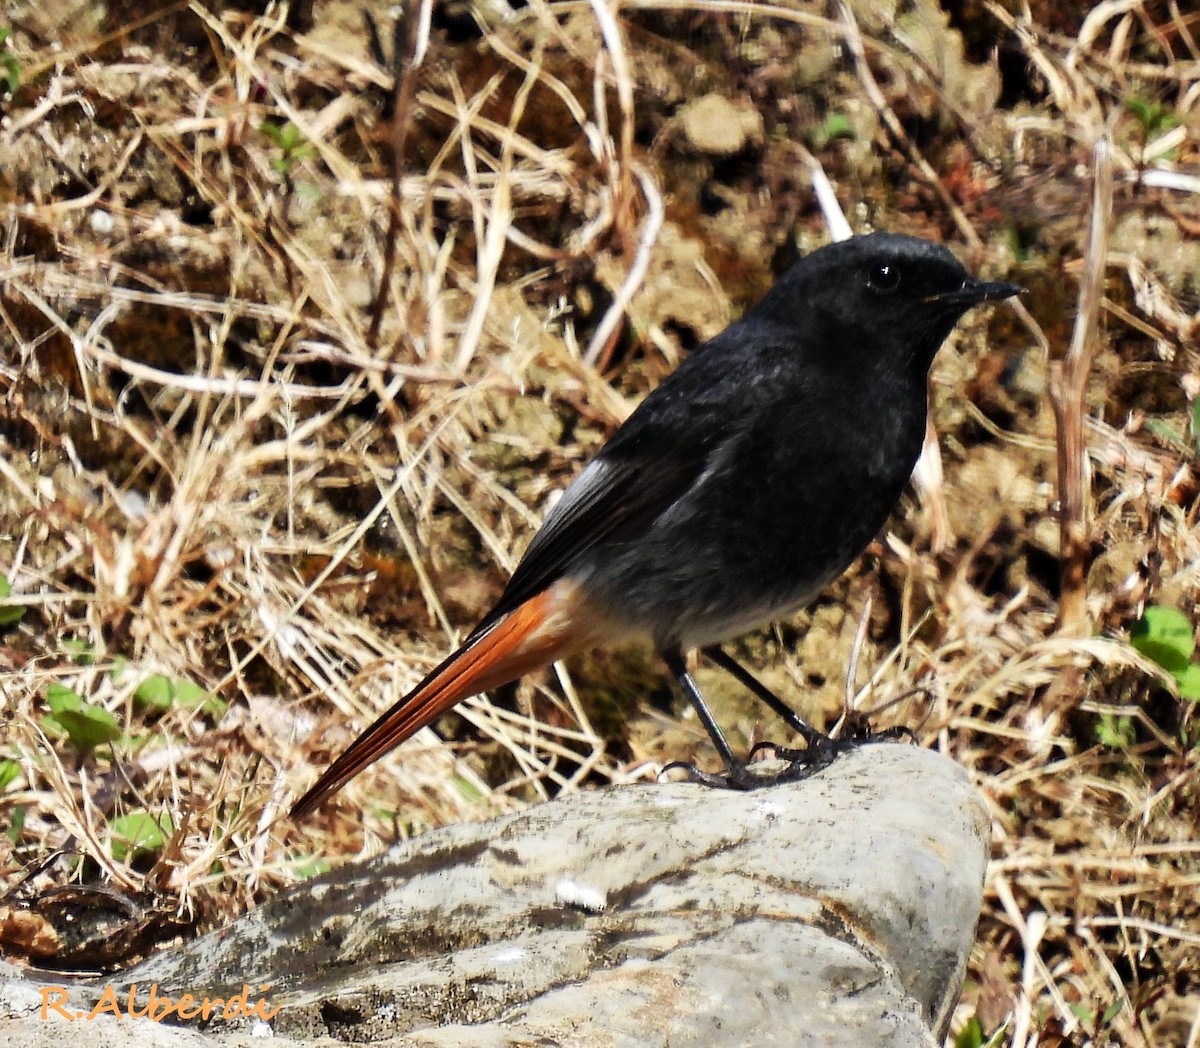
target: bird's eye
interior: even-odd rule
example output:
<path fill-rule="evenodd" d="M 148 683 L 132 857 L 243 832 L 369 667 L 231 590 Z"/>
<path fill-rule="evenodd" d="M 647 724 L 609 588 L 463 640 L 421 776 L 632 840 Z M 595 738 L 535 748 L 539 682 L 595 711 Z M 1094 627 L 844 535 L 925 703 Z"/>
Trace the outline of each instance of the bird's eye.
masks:
<path fill-rule="evenodd" d="M 900 267 L 890 263 L 878 263 L 871 265 L 867 272 L 867 284 L 872 290 L 884 294 L 890 294 L 897 289 L 901 281 Z"/>

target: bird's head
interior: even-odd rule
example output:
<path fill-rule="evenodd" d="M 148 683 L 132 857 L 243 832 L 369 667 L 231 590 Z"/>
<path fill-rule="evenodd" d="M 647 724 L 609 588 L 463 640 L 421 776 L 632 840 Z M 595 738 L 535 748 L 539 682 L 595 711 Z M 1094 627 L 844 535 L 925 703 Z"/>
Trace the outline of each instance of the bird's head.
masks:
<path fill-rule="evenodd" d="M 932 242 L 897 234 L 880 233 L 855 237 L 829 245 L 807 255 L 786 273 L 759 306 L 775 323 L 794 324 L 816 333 L 822 349 L 855 360 L 863 353 L 894 366 L 896 360 L 906 360 L 926 371 L 937 351 L 960 317 L 975 304 L 1006 299 L 1024 290 L 1016 284 L 975 279 L 948 249 Z"/>

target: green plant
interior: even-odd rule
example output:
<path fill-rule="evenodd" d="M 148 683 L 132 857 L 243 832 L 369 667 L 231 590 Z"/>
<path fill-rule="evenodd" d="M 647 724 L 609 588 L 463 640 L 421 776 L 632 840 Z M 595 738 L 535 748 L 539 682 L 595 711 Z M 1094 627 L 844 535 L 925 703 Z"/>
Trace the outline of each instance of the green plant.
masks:
<path fill-rule="evenodd" d="M 297 126 L 290 121 L 281 125 L 265 119 L 259 126 L 259 131 L 267 136 L 280 151 L 280 155 L 271 159 L 271 166 L 278 173 L 286 178 L 290 178 L 293 167 L 297 161 L 314 154 L 315 150 L 313 146 Z"/>
<path fill-rule="evenodd" d="M 184 678 L 172 678 L 156 673 L 146 678 L 138 685 L 133 694 L 134 703 L 139 709 L 166 712 L 175 707 L 188 708 L 199 708 L 219 720 L 227 707 L 226 703 L 191 681 Z"/>
<path fill-rule="evenodd" d="M 955 1039 L 954 1048 L 981 1048 L 984 1042 L 981 1024 L 976 1016 L 972 1016 L 968 1021 Z"/>
<path fill-rule="evenodd" d="M 1181 124 L 1180 118 L 1171 107 L 1164 102 L 1135 96 L 1127 100 L 1126 106 L 1139 123 L 1144 139 L 1149 139 L 1162 132 L 1167 131 Z"/>
<path fill-rule="evenodd" d="M 0 606 L 0 626 L 8 625 L 19 621 L 24 615 L 26 608 L 22 605 Z M 0 574 L 0 598 L 9 598 L 12 594 L 11 584 L 5 575 Z"/>
<path fill-rule="evenodd" d="M 330 862 L 323 857 L 309 856 L 297 862 L 293 869 L 294 873 L 299 877 L 305 879 L 327 873 L 332 867 Z"/>
<path fill-rule="evenodd" d="M 982 1026 L 977 1016 L 972 1016 L 956 1037 L 954 1043 L 954 1048 L 999 1048 L 1004 1043 L 1006 1030 L 1004 1026 L 997 1030 L 989 1037 L 985 1037 Z"/>
<path fill-rule="evenodd" d="M 90 642 L 81 638 L 68 637 L 60 641 L 61 647 L 71 658 L 73 662 L 79 665 L 92 665 L 95 660 L 94 650 Z"/>
<path fill-rule="evenodd" d="M 1113 1021 L 1123 1009 L 1125 1003 L 1123 999 L 1118 998 L 1109 1003 L 1098 1017 L 1094 1009 L 1083 1003 L 1070 1003 L 1071 1010 L 1080 1021 L 1092 1031 L 1093 1035 L 1097 1037 L 1110 1027 Z"/>
<path fill-rule="evenodd" d="M 1136 740 L 1136 734 L 1130 716 L 1102 713 L 1094 728 L 1095 735 L 1098 742 L 1112 749 L 1122 751 L 1131 747 Z"/>
<path fill-rule="evenodd" d="M 112 855 L 116 860 L 123 861 L 128 857 L 155 853 L 161 850 L 174 831 L 174 826 L 169 814 L 163 811 L 156 815 L 144 810 L 136 810 L 114 818 L 110 823 Z"/>
<path fill-rule="evenodd" d="M 57 683 L 48 685 L 46 697 L 51 712 L 42 717 L 43 727 L 52 734 L 65 734 L 73 746 L 83 754 L 104 743 L 110 743 L 122 737 L 122 730 L 116 718 L 105 708 L 88 702 L 67 686 Z"/>
<path fill-rule="evenodd" d="M 15 95 L 20 86 L 20 65 L 16 55 L 12 53 L 6 45 L 8 40 L 11 36 L 11 29 L 4 27 L 0 27 L 0 81 L 9 95 Z"/>
<path fill-rule="evenodd" d="M 5 831 L 5 835 L 11 843 L 16 844 L 20 838 L 26 821 L 27 809 L 26 805 L 16 805 L 12 812 L 9 828 Z"/>
<path fill-rule="evenodd" d="M 812 132 L 811 137 L 812 144 L 819 148 L 836 139 L 847 138 L 852 139 L 856 137 L 855 130 L 848 116 L 839 111 L 834 111 L 827 114 L 821 125 Z"/>
<path fill-rule="evenodd" d="M 468 803 L 476 803 L 482 799 L 482 793 L 477 786 L 460 776 L 451 779 L 451 786 L 456 789 L 464 801 Z"/>
<path fill-rule="evenodd" d="M 1193 449 L 1178 428 L 1166 420 L 1159 418 L 1146 418 L 1143 424 L 1145 430 L 1174 451 L 1182 455 L 1189 455 L 1193 453 Z"/>
<path fill-rule="evenodd" d="M 1200 663 L 1191 661 L 1195 647 L 1195 637 L 1192 625 L 1182 613 L 1173 608 L 1149 604 L 1141 617 L 1130 629 L 1130 643 L 1140 653 L 1164 669 L 1174 680 L 1180 696 L 1194 702 L 1200 702 Z"/>
<path fill-rule="evenodd" d="M 1181 123 L 1181 119 L 1169 105 L 1159 100 L 1147 99 L 1135 96 L 1126 102 L 1126 107 L 1134 116 L 1138 124 L 1141 149 L 1140 163 L 1146 164 L 1155 159 L 1175 160 L 1179 150 L 1172 148 L 1158 148 L 1152 155 L 1146 147 L 1158 137 Z"/>
<path fill-rule="evenodd" d="M 9 826 L 5 832 L 7 839 L 14 844 L 19 840 L 25 823 L 26 809 L 25 805 L 16 805 L 12 808 Z M 6 790 L 8 786 L 20 776 L 22 769 L 20 764 L 15 760 L 3 757 L 0 761 L 0 793 Z"/>

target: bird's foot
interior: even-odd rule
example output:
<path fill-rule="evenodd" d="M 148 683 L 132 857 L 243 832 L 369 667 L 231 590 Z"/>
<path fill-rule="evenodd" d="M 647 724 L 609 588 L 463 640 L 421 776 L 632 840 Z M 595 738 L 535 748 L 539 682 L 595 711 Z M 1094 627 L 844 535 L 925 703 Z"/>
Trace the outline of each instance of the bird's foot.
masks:
<path fill-rule="evenodd" d="M 745 782 L 746 770 L 743 765 L 735 765 L 724 773 L 714 773 L 703 770 L 693 763 L 684 761 L 673 761 L 664 766 L 658 778 L 662 779 L 672 772 L 683 772 L 683 779 L 673 780 L 699 784 L 718 789 L 735 789 L 742 790 L 750 788 Z"/>
<path fill-rule="evenodd" d="M 903 739 L 915 744 L 919 743 L 916 734 L 908 726 L 896 725 L 880 730 L 873 729 L 865 715 L 857 712 L 852 712 L 846 716 L 843 736 L 838 740 L 827 741 L 839 741 L 843 740 L 851 745 L 895 741 Z"/>
<path fill-rule="evenodd" d="M 775 749 L 777 755 L 787 754 L 785 768 L 771 772 L 754 772 L 748 764 L 736 762 L 720 773 L 706 772 L 690 762 L 678 761 L 665 765 L 662 775 L 675 771 L 682 771 L 684 775 L 683 781 L 704 785 L 712 788 L 745 791 L 801 780 L 826 766 L 832 759 L 818 759 L 812 750 L 787 751 Z"/>
<path fill-rule="evenodd" d="M 760 742 L 752 748 L 745 763 L 735 761 L 721 773 L 708 772 L 690 762 L 680 761 L 671 762 L 663 768 L 662 775 L 672 772 L 683 772 L 685 781 L 722 789 L 748 790 L 801 780 L 830 765 L 842 754 L 866 744 L 904 739 L 916 743 L 916 736 L 908 727 L 896 726 L 878 731 L 871 728 L 863 717 L 848 721 L 849 735 L 836 738 L 818 733 L 806 738 L 807 745 L 800 749 L 785 747 L 769 742 Z M 758 754 L 769 751 L 775 759 L 787 763 L 783 769 L 771 772 L 755 772 L 752 767 Z"/>
<path fill-rule="evenodd" d="M 786 767 L 773 772 L 759 772 L 752 770 L 750 763 L 734 762 L 721 773 L 707 772 L 690 762 L 678 761 L 665 765 L 662 775 L 674 771 L 682 771 L 684 775 L 683 781 L 701 784 L 714 788 L 744 791 L 801 780 L 831 763 L 834 755 L 823 749 L 811 748 L 796 750 L 786 750 L 768 743 L 757 746 L 751 752 L 751 759 L 760 749 L 771 748 L 775 755 L 786 762 Z"/>
<path fill-rule="evenodd" d="M 865 717 L 853 716 L 848 718 L 845 725 L 846 733 L 835 738 L 821 733 L 814 738 L 806 738 L 806 747 L 802 749 L 785 748 L 769 742 L 760 742 L 750 752 L 751 759 L 763 750 L 771 750 L 775 758 L 792 762 L 800 761 L 816 767 L 825 767 L 842 754 L 867 744 L 905 740 L 915 744 L 918 740 L 914 732 L 906 726 L 894 726 L 877 731 L 870 726 Z"/>

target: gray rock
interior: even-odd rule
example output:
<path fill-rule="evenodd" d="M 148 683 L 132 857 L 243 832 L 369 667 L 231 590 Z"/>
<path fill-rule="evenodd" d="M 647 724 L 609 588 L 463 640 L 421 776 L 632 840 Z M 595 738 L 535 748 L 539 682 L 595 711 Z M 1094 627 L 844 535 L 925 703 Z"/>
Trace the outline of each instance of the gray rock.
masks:
<path fill-rule="evenodd" d="M 904 745 L 863 746 L 806 780 L 740 793 L 681 783 L 630 786 L 570 796 L 483 824 L 446 828 L 292 889 L 220 932 L 150 959 L 111 981 L 120 987 L 157 985 L 159 994 L 227 997 L 245 985 L 274 1009 L 273 1029 L 287 1036 L 437 1046 L 548 1044 L 599 1046 L 765 1045 L 924 1048 L 938 1044 L 957 999 L 981 904 L 989 837 L 987 810 L 959 767 L 934 753 Z M 38 1000 L 36 985 L 0 969 L 0 1015 L 36 1014 L 19 1003 Z M 56 1025 L 0 1022 L 12 1044 L 49 1045 Z M 83 980 L 71 986 L 72 1004 L 82 1009 L 97 996 L 100 983 Z M 89 1044 L 125 1044 L 108 1038 L 100 1024 L 89 1024 Z M 155 1037 L 177 1033 L 181 1047 L 197 1033 L 158 1026 Z M 216 1020 L 209 1036 L 227 1040 L 231 1024 Z"/>

